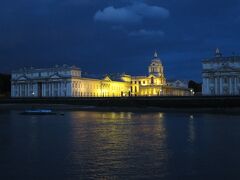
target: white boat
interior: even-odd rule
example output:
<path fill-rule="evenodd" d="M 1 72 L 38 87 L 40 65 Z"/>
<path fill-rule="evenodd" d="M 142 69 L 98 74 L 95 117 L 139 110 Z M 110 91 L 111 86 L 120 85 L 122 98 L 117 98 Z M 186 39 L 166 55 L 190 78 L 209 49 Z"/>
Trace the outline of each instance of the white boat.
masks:
<path fill-rule="evenodd" d="M 56 113 L 51 110 L 47 109 L 36 109 L 34 110 L 26 110 L 20 114 L 24 115 L 55 115 Z"/>

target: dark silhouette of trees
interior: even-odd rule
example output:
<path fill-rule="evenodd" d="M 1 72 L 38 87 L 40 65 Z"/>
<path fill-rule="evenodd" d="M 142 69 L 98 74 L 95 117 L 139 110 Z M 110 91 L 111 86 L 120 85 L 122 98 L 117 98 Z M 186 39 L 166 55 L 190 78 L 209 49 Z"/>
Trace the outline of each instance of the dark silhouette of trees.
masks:
<path fill-rule="evenodd" d="M 192 80 L 190 80 L 188 84 L 188 88 L 189 88 L 193 89 L 196 94 L 201 94 L 202 90 L 202 84 L 200 83 L 198 83 Z"/>
<path fill-rule="evenodd" d="M 0 96 L 3 97 L 8 97 L 10 96 L 11 88 L 11 76 L 7 74 L 0 74 Z"/>

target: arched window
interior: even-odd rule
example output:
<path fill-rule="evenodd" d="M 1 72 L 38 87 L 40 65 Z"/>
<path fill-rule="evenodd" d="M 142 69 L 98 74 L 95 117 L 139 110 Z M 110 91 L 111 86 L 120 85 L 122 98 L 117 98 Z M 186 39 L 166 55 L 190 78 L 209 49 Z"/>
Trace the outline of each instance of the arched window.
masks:
<path fill-rule="evenodd" d="M 151 84 L 154 84 L 154 77 L 151 77 Z"/>

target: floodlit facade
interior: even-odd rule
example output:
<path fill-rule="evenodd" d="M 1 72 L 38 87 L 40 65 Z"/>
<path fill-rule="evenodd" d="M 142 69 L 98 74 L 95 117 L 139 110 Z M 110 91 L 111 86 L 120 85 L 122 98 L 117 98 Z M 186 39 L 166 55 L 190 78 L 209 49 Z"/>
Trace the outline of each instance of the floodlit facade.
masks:
<path fill-rule="evenodd" d="M 203 79 L 202 94 L 205 95 L 240 95 L 240 56 L 233 55 L 233 56 L 226 57 L 222 56 L 222 55 L 219 49 L 217 49 L 215 53 L 215 57 L 210 59 L 204 59 L 202 62 L 203 70 L 202 75 Z"/>
<path fill-rule="evenodd" d="M 148 76 L 129 76 L 129 80 L 131 83 L 131 92 L 130 92 L 132 96 L 186 96 L 194 94 L 191 90 L 186 87 L 180 87 L 173 85 L 168 85 L 164 73 L 164 69 L 162 63 L 162 62 L 158 56 L 159 55 L 155 52 L 152 60 L 151 63 L 148 68 Z"/>
<path fill-rule="evenodd" d="M 113 97 L 136 96 L 167 96 L 165 95 L 181 96 L 192 95 L 192 91 L 186 87 L 179 87 L 167 84 L 164 74 L 162 62 L 158 57 L 157 53 L 155 53 L 148 70 L 149 71 L 148 76 L 132 76 L 125 74 L 114 76 L 109 76 L 107 75 L 102 78 L 97 78 L 83 77 L 80 69 L 74 66 L 57 66 L 53 68 L 39 69 L 29 68 L 31 69 L 22 69 L 17 71 L 13 71 L 12 74 L 11 96 L 14 97 Z"/>
<path fill-rule="evenodd" d="M 56 66 L 55 68 L 43 69 L 34 69 L 32 68 L 28 69 L 24 69 L 17 71 L 12 72 L 12 83 L 11 96 L 14 97 L 113 97 L 126 96 L 129 91 L 129 86 L 124 82 L 111 80 L 107 75 L 104 79 L 85 78 L 81 76 L 81 70 L 75 66 L 70 67 L 66 66 L 60 67 Z"/>

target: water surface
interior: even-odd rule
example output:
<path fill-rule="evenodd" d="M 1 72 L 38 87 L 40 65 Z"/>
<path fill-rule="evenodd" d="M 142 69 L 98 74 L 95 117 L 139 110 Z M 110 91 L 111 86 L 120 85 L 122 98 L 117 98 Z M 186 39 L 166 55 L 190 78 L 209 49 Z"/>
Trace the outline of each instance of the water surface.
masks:
<path fill-rule="evenodd" d="M 19 115 L 19 111 L 0 111 L 0 179 L 6 180 L 11 179 L 31 179 L 55 179 L 59 180 L 64 179 L 72 180 L 79 179 L 240 179 L 240 115 L 220 114 L 158 112 L 150 113 L 114 112 L 98 112 L 66 111 L 64 116 L 29 116 Z"/>

